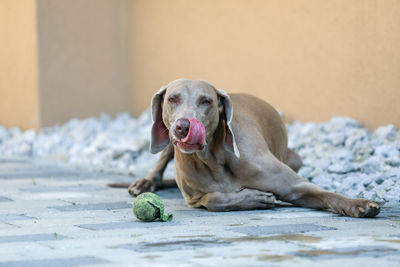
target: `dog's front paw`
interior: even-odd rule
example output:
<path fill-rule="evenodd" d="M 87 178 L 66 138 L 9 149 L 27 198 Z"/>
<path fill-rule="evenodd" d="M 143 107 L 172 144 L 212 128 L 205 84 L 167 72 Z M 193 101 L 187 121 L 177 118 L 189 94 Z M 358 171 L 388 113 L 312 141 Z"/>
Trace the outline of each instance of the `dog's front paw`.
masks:
<path fill-rule="evenodd" d="M 271 208 L 275 207 L 276 201 L 276 199 L 273 193 L 260 191 L 258 192 L 257 192 L 255 200 L 263 207 L 261 208 Z"/>
<path fill-rule="evenodd" d="M 128 191 L 130 195 L 135 196 L 145 192 L 154 192 L 156 188 L 156 187 L 155 183 L 151 180 L 147 179 L 142 179 L 132 183 L 128 188 Z"/>

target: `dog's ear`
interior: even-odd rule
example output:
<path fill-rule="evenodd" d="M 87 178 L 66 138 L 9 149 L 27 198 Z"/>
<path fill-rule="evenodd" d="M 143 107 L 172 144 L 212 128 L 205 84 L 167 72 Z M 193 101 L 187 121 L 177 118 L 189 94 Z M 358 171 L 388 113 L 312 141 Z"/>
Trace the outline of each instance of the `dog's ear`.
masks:
<path fill-rule="evenodd" d="M 225 134 L 224 146 L 227 150 L 235 154 L 238 159 L 240 156 L 240 154 L 236 144 L 235 138 L 234 134 L 232 130 L 231 123 L 233 115 L 233 109 L 231 101 L 229 96 L 225 91 L 218 89 L 216 91 L 218 96 L 220 113 L 225 123 L 226 135 Z"/>
<path fill-rule="evenodd" d="M 162 114 L 162 106 L 163 100 L 167 86 L 163 86 L 152 98 L 151 107 L 152 119 L 153 123 L 152 128 L 150 144 L 150 151 L 154 154 L 159 152 L 163 150 L 170 142 L 169 136 L 169 132 L 163 121 Z"/>

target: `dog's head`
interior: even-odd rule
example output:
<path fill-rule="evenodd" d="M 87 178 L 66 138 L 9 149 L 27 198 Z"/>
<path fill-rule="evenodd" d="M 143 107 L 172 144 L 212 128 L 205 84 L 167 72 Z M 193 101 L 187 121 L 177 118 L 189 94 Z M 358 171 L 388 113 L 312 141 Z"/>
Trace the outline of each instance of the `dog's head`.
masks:
<path fill-rule="evenodd" d="M 232 104 L 229 95 L 225 92 L 216 88 L 208 82 L 197 80 L 193 80 L 179 79 L 172 82 L 166 86 L 164 86 L 153 96 L 151 106 L 153 123 L 150 148 L 152 153 L 158 153 L 163 149 L 172 141 L 177 148 L 184 153 L 191 153 L 202 150 L 206 145 L 208 140 L 212 140 L 214 134 L 219 124 L 224 122 L 225 128 L 224 147 L 239 157 L 239 152 L 236 145 L 234 135 L 230 125 L 233 113 Z"/>

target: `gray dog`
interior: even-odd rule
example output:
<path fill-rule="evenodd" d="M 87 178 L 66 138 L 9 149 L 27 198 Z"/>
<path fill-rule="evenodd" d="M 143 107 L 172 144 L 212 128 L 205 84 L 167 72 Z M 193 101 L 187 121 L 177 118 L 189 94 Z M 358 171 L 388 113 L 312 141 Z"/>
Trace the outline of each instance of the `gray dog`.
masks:
<path fill-rule="evenodd" d="M 153 123 L 151 141 L 151 153 L 157 153 L 162 151 L 160 159 L 155 167 L 146 178 L 132 183 L 128 189 L 130 194 L 135 196 L 143 192 L 154 191 L 164 186 L 162 178 L 164 170 L 171 159 L 175 158 L 175 176 L 176 182 L 184 197 L 187 204 L 192 207 L 204 207 L 212 211 L 263 209 L 274 207 L 276 199 L 288 202 L 298 206 L 319 209 L 330 209 L 339 214 L 355 217 L 374 217 L 380 212 L 379 203 L 363 199 L 351 199 L 339 194 L 325 191 L 296 174 L 302 163 L 298 155 L 287 147 L 287 135 L 284 124 L 278 113 L 272 106 L 258 98 L 244 94 L 228 94 L 205 81 L 178 79 L 163 87 L 152 98 L 152 113 Z"/>

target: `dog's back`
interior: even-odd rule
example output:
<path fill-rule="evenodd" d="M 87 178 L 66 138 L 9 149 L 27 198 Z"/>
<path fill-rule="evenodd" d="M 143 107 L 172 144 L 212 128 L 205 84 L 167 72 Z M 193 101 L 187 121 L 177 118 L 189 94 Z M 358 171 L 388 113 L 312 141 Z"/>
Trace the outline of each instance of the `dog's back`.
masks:
<path fill-rule="evenodd" d="M 240 136 L 247 136 L 247 138 L 254 139 L 263 138 L 267 144 L 270 151 L 277 158 L 282 161 L 286 161 L 287 151 L 287 134 L 285 125 L 278 112 L 269 104 L 259 98 L 246 94 L 230 94 L 234 112 L 232 126 L 235 132 L 241 132 Z M 258 142 L 253 142 L 257 144 Z"/>

